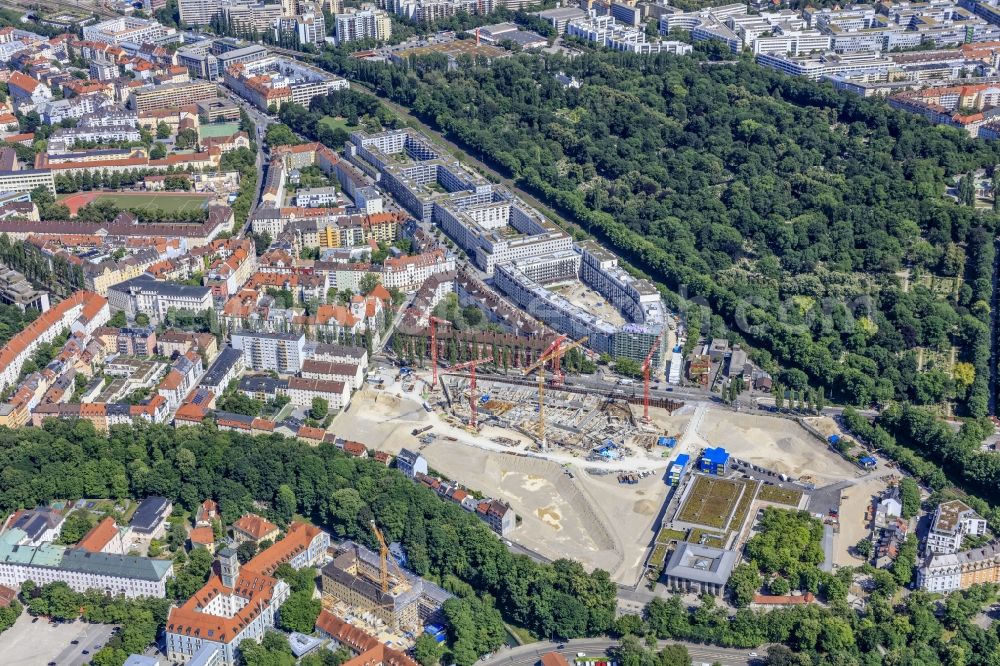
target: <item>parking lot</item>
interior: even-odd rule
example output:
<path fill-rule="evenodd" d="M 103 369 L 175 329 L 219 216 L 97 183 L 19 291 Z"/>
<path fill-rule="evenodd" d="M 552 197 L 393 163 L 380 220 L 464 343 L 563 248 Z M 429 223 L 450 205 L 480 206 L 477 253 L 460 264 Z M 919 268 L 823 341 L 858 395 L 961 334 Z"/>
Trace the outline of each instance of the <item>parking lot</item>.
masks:
<path fill-rule="evenodd" d="M 25 612 L 9 630 L 0 635 L 0 661 L 6 666 L 42 666 L 53 663 L 59 666 L 82 666 L 88 663 L 92 657 L 109 639 L 115 627 L 111 625 L 90 624 L 80 621 L 52 626 L 45 617 L 36 620 Z M 90 654 L 83 654 L 84 649 Z"/>

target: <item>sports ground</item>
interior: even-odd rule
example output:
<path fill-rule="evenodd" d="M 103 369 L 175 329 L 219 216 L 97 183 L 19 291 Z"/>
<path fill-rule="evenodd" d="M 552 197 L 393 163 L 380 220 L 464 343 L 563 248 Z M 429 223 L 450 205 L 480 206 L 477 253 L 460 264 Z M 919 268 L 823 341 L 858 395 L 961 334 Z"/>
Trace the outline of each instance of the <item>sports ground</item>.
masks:
<path fill-rule="evenodd" d="M 70 215 L 75 216 L 81 207 L 95 201 L 109 201 L 119 208 L 124 209 L 138 208 L 152 210 L 162 210 L 167 212 L 192 210 L 204 208 L 212 197 L 208 195 L 200 194 L 165 192 L 133 193 L 121 192 L 85 192 L 66 195 L 57 201 L 69 207 Z"/>

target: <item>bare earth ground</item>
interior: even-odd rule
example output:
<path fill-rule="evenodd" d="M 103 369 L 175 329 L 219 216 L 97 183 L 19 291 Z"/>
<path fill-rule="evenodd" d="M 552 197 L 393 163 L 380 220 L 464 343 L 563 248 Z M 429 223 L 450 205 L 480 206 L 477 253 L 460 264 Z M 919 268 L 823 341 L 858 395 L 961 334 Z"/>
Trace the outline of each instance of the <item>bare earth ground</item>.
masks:
<path fill-rule="evenodd" d="M 841 434 L 840 428 L 834 420 L 827 416 L 820 416 L 803 419 L 815 428 L 828 437 L 835 434 Z"/>
<path fill-rule="evenodd" d="M 606 465 L 586 461 L 578 452 L 555 448 L 529 457 L 527 438 L 512 431 L 487 426 L 479 436 L 447 423 L 441 414 L 424 412 L 417 393 L 397 394 L 366 389 L 356 394 L 348 411 L 338 415 L 330 429 L 338 435 L 396 455 L 402 447 L 417 449 L 420 445 L 411 430 L 433 424 L 437 438 L 421 450 L 431 466 L 441 474 L 468 487 L 510 502 L 522 520 L 510 539 L 551 558 L 570 557 L 580 560 L 586 568 L 604 567 L 617 582 L 633 584 L 641 574 L 647 548 L 668 489 L 663 481 L 663 469 L 678 453 L 687 452 L 694 458 L 702 446 L 723 446 L 735 456 L 795 478 L 808 476 L 819 486 L 847 480 L 860 485 L 843 491 L 849 498 L 841 509 L 842 531 L 836 539 L 835 563 L 856 564 L 845 550 L 864 536 L 863 518 L 868 496 L 886 484 L 873 477 L 858 481 L 863 472 L 836 455 L 792 420 L 718 410 L 704 405 L 687 405 L 672 416 L 659 409 L 650 410 L 658 432 L 684 435 L 673 451 L 660 447 Z M 644 470 L 655 472 L 635 485 L 617 483 L 617 470 Z M 584 470 L 601 466 L 614 471 L 601 477 Z M 521 442 L 511 448 L 497 443 L 498 436 Z M 572 479 L 564 472 L 564 465 L 574 474 Z"/>
<path fill-rule="evenodd" d="M 510 502 L 522 521 L 510 538 L 549 558 L 572 557 L 580 560 L 588 569 L 599 567 L 608 570 L 617 581 L 632 583 L 641 575 L 646 547 L 654 535 L 653 527 L 667 492 L 660 470 L 633 485 L 619 484 L 615 473 L 597 477 L 583 471 L 592 464 L 568 452 L 552 452 L 555 462 L 509 454 L 521 447 L 492 451 L 444 438 L 445 434 L 465 439 L 473 436 L 466 431 L 446 425 L 437 414 L 427 414 L 415 399 L 369 390 L 356 394 L 349 411 L 339 414 L 331 429 L 339 435 L 394 454 L 404 447 L 414 449 L 420 446 L 411 430 L 433 424 L 437 439 L 421 451 L 435 471 L 468 487 Z M 643 450 L 627 462 L 630 467 L 651 469 L 666 466 L 667 459 L 661 457 L 662 448 L 647 454 Z M 676 432 L 689 417 L 670 417 L 660 410 L 652 410 L 665 429 Z M 528 444 L 527 438 L 511 431 L 486 427 L 479 441 L 502 436 Z M 563 471 L 562 462 L 572 462 L 573 479 Z"/>
<path fill-rule="evenodd" d="M 871 504 L 873 495 L 880 493 L 886 489 L 886 483 L 878 479 L 871 479 L 843 491 L 841 504 L 839 533 L 835 541 L 834 558 L 834 564 L 838 566 L 857 566 L 861 564 L 861 560 L 850 555 L 847 550 L 863 538 L 869 536 L 869 530 L 865 518 L 867 507 Z"/>
<path fill-rule="evenodd" d="M 708 415 L 701 423 L 700 434 L 714 446 L 722 446 L 733 455 L 776 472 L 787 474 L 794 479 L 804 476 L 814 477 L 817 486 L 855 478 L 861 475 L 860 470 L 829 450 L 826 446 L 796 423 L 786 419 L 716 410 L 710 410 Z"/>

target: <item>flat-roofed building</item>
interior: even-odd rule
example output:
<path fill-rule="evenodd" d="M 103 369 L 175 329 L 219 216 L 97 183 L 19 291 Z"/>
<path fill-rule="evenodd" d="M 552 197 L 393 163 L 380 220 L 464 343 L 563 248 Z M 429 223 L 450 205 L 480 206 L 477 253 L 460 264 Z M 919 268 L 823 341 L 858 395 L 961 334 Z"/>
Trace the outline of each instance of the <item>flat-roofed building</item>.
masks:
<path fill-rule="evenodd" d="M 275 333 L 240 331 L 232 333 L 231 340 L 232 347 L 243 352 L 246 367 L 256 370 L 272 370 L 281 374 L 290 374 L 297 373 L 303 368 L 305 337 L 303 333 Z"/>
<path fill-rule="evenodd" d="M 129 96 L 129 108 L 139 112 L 189 105 L 202 101 L 215 99 L 219 96 L 217 84 L 206 81 L 191 81 L 193 82 L 163 84 L 134 90 Z"/>

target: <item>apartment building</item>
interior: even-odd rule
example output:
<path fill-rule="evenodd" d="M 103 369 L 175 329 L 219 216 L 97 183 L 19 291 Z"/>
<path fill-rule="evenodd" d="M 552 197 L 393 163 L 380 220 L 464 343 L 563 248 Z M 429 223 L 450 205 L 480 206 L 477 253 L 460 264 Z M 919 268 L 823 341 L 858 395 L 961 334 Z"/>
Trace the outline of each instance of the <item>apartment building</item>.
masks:
<path fill-rule="evenodd" d="M 304 361 L 301 373 L 303 378 L 312 379 L 326 379 L 346 383 L 351 390 L 357 390 L 362 387 L 364 380 L 364 367 L 359 364 L 353 363 L 325 361 L 311 359 Z"/>
<path fill-rule="evenodd" d="M 366 348 L 346 345 L 312 342 L 307 345 L 307 354 L 311 360 L 339 363 L 346 363 L 359 366 L 364 370 L 368 368 L 368 354 Z"/>
<path fill-rule="evenodd" d="M 0 351 L 0 389 L 16 383 L 23 365 L 34 353 L 40 344 L 51 342 L 65 330 L 78 331 L 89 337 L 100 326 L 104 325 L 110 317 L 110 310 L 106 299 L 92 292 L 80 291 L 52 307 L 37 318 L 11 339 Z"/>
<path fill-rule="evenodd" d="M 220 10 L 221 3 L 216 0 L 178 0 L 177 3 L 181 22 L 188 26 L 197 26 L 208 25 L 212 19 Z"/>
<path fill-rule="evenodd" d="M 245 367 L 255 370 L 272 370 L 281 374 L 293 374 L 301 371 L 304 358 L 305 335 L 301 333 L 274 333 L 240 331 L 232 333 L 231 342 L 233 348 L 243 352 Z"/>
<path fill-rule="evenodd" d="M 502 537 L 506 537 L 516 526 L 516 513 L 511 507 L 495 499 L 480 502 L 477 506 L 476 512 L 480 517 L 494 532 Z"/>
<path fill-rule="evenodd" d="M 189 105 L 202 101 L 218 98 L 218 87 L 213 83 L 206 81 L 193 81 L 185 83 L 171 83 L 136 89 L 130 94 L 128 104 L 132 110 L 139 112 Z"/>
<path fill-rule="evenodd" d="M 285 14 L 282 4 L 271 4 L 263 2 L 236 2 L 220 6 L 222 13 L 228 25 L 238 32 L 246 34 L 253 32 L 261 33 L 270 32 L 278 19 Z"/>
<path fill-rule="evenodd" d="M 52 92 L 50 87 L 34 78 L 15 70 L 10 74 L 7 84 L 8 90 L 13 101 L 17 106 L 34 107 L 42 105 L 52 100 Z"/>
<path fill-rule="evenodd" d="M 963 537 L 967 535 L 976 536 L 985 535 L 987 524 L 986 520 L 978 515 L 972 508 L 960 500 L 953 500 L 939 504 L 935 512 L 926 540 L 925 551 L 929 553 L 949 554 L 958 552 L 961 548 Z"/>
<path fill-rule="evenodd" d="M 240 375 L 246 367 L 242 350 L 227 346 L 222 349 L 209 368 L 199 384 L 217 395 L 221 395 L 228 385 Z"/>
<path fill-rule="evenodd" d="M 148 357 L 155 353 L 157 341 L 156 330 L 150 326 L 143 328 L 122 328 L 117 330 L 116 339 L 116 353 L 129 356 Z"/>
<path fill-rule="evenodd" d="M 415 21 L 422 22 L 429 22 L 448 18 L 462 12 L 470 14 L 488 14 L 493 12 L 497 5 L 493 0 L 387 0 L 385 4 L 387 10 Z"/>
<path fill-rule="evenodd" d="M 277 19 L 274 25 L 274 32 L 277 39 L 293 37 L 301 44 L 311 44 L 320 48 L 325 44 L 326 34 L 326 26 L 324 14 L 316 12 L 307 12 L 290 16 L 284 16 Z"/>
<path fill-rule="evenodd" d="M 690 53 L 693 47 L 689 44 L 678 41 L 648 40 L 644 30 L 620 23 L 612 15 L 598 15 L 593 11 L 585 18 L 572 19 L 567 23 L 566 34 L 583 39 L 613 50 L 643 54 L 673 53 L 679 55 Z"/>
<path fill-rule="evenodd" d="M 388 289 L 395 288 L 406 292 L 415 291 L 431 276 L 436 274 L 454 271 L 456 267 L 454 257 L 446 254 L 444 250 L 438 249 L 427 253 L 386 259 L 383 264 L 382 276 L 382 284 Z"/>
<path fill-rule="evenodd" d="M 347 382 L 324 379 L 311 379 L 303 377 L 293 377 L 288 380 L 288 387 L 282 390 L 290 399 L 291 403 L 298 407 L 310 407 L 314 398 L 319 398 L 326 400 L 331 410 L 337 410 L 345 408 L 350 403 L 350 386 Z"/>
<path fill-rule="evenodd" d="M 760 53 L 755 57 L 758 64 L 795 76 L 816 80 L 833 77 L 848 73 L 855 75 L 868 73 L 873 74 L 883 73 L 894 66 L 894 62 L 890 58 L 872 53 L 867 53 L 844 55 L 829 53 L 812 56 L 790 56 L 783 53 Z"/>
<path fill-rule="evenodd" d="M 391 38 L 392 24 L 388 14 L 372 5 L 364 5 L 360 8 L 348 8 L 344 13 L 336 15 L 335 19 L 337 44 L 342 44 L 353 41 L 368 39 L 383 41 Z"/>
<path fill-rule="evenodd" d="M 313 97 L 328 95 L 331 91 L 349 89 L 348 80 L 330 74 L 310 65 L 279 56 L 274 56 L 249 62 L 231 65 L 222 72 L 226 85 L 244 99 L 265 111 L 272 105 L 279 109 L 284 104 L 291 102 L 307 107 Z"/>

